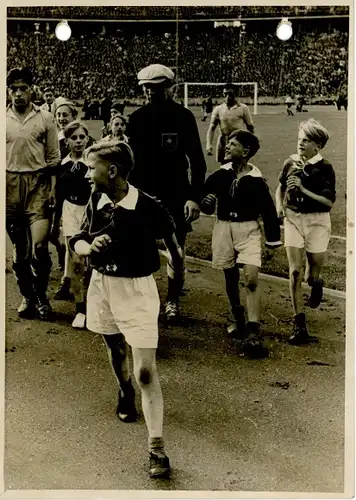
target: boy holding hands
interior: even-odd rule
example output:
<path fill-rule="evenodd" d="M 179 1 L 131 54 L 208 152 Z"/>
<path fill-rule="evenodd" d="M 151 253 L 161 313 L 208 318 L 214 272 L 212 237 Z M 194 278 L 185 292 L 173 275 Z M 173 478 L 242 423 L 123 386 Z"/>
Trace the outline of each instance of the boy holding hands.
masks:
<path fill-rule="evenodd" d="M 309 303 L 310 308 L 317 308 L 322 300 L 323 281 L 320 276 L 331 233 L 330 212 L 336 197 L 335 184 L 335 175 L 332 165 L 327 160 L 323 159 L 319 151 L 324 148 L 329 138 L 328 132 L 320 123 L 313 119 L 301 122 L 298 135 L 297 154 L 293 154 L 285 161 L 276 193 L 276 205 L 278 214 L 284 218 L 285 244 L 289 264 L 291 297 L 294 314 L 294 330 L 289 339 L 290 344 L 297 345 L 308 343 L 310 339 L 307 328 L 305 315 L 302 311 L 302 294 L 301 290 L 303 258 L 305 249 L 307 258 L 306 280 L 311 288 Z"/>
<path fill-rule="evenodd" d="M 157 288 L 153 275 L 161 267 L 156 241 L 163 238 L 171 255 L 175 271 L 182 275 L 183 262 L 181 250 L 177 243 L 174 224 L 168 213 L 158 201 L 128 183 L 127 179 L 133 165 L 133 153 L 125 142 L 101 142 L 86 150 L 86 162 L 89 168 L 87 175 L 94 188 L 86 211 L 81 233 L 70 239 L 71 248 L 79 255 L 89 256 L 93 270 L 87 297 L 87 328 L 96 333 L 102 334 L 107 347 L 111 364 L 119 384 L 118 418 L 127 423 L 137 419 L 135 404 L 135 393 L 131 382 L 127 352 L 127 343 L 132 349 L 134 374 L 142 396 L 142 406 L 149 436 L 150 477 L 167 477 L 170 472 L 169 459 L 165 453 L 162 434 L 163 420 L 163 402 L 156 364 L 156 352 L 158 341 L 158 319 L 160 304 Z"/>
<path fill-rule="evenodd" d="M 213 214 L 217 200 L 217 219 L 214 227 L 212 239 L 213 267 L 224 271 L 227 292 L 235 322 L 228 329 L 229 334 L 242 341 L 242 350 L 246 356 L 257 358 L 266 356 L 267 352 L 260 340 L 260 306 L 258 284 L 258 273 L 261 266 L 261 231 L 258 219 L 263 218 L 267 249 L 274 249 L 281 245 L 280 236 L 280 228 L 274 204 L 267 185 L 258 168 L 248 162 L 259 151 L 259 142 L 256 136 L 249 131 L 239 130 L 229 135 L 225 151 L 225 163 L 207 179 L 204 190 L 205 196 L 201 203 L 201 210 L 208 214 Z M 239 271 L 238 264 L 242 264 L 244 269 L 248 321 L 246 326 L 244 308 L 240 303 L 239 288 Z"/>

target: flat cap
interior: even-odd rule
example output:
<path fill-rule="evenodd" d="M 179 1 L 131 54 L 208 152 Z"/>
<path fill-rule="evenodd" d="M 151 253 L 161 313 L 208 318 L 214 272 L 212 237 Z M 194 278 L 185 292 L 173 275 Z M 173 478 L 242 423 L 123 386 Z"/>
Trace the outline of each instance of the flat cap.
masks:
<path fill-rule="evenodd" d="M 146 67 L 139 72 L 137 76 L 139 81 L 139 85 L 142 85 L 146 83 L 162 83 L 168 80 L 174 80 L 174 74 L 172 70 L 165 66 L 160 64 L 153 64 Z"/>
<path fill-rule="evenodd" d="M 77 110 L 75 105 L 73 102 L 66 98 L 62 97 L 58 97 L 54 102 L 55 106 L 55 112 L 62 106 L 68 106 L 71 111 L 74 118 L 76 118 L 77 114 Z"/>
<path fill-rule="evenodd" d="M 14 68 L 10 70 L 7 76 L 7 86 L 13 85 L 12 84 L 16 81 L 22 81 L 26 83 L 30 86 L 33 84 L 33 76 L 32 72 L 30 68 L 24 67 L 25 68 L 19 67 L 18 68 Z"/>

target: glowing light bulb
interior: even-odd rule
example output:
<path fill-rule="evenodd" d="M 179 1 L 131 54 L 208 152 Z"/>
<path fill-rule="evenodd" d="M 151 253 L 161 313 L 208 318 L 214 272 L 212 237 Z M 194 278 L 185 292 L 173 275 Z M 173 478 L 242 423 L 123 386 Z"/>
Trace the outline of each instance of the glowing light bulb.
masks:
<path fill-rule="evenodd" d="M 56 26 L 55 33 L 57 38 L 61 41 L 67 41 L 71 36 L 71 29 L 67 21 L 62 21 Z"/>
<path fill-rule="evenodd" d="M 276 33 L 278 38 L 283 41 L 290 39 L 293 33 L 292 25 L 290 21 L 288 21 L 288 18 L 282 18 L 277 28 Z"/>

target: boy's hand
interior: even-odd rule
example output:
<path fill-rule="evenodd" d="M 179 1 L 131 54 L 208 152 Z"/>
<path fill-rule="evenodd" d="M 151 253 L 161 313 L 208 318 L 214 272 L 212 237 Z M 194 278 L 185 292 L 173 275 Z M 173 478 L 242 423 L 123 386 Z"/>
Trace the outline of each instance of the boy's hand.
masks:
<path fill-rule="evenodd" d="M 104 235 L 98 236 L 94 239 L 90 246 L 90 253 L 93 252 L 99 252 L 106 248 L 111 242 L 111 240 L 109 236 L 105 234 Z"/>
<path fill-rule="evenodd" d="M 287 180 L 287 189 L 294 188 L 302 189 L 302 184 L 300 178 L 296 176 L 290 176 Z"/>
<path fill-rule="evenodd" d="M 199 205 L 195 202 L 189 199 L 186 203 L 184 208 L 185 216 L 187 222 L 193 222 L 198 219 L 200 214 L 200 210 Z"/>
<path fill-rule="evenodd" d="M 276 208 L 277 216 L 279 219 L 283 219 L 285 216 L 285 210 L 283 206 L 277 206 Z"/>

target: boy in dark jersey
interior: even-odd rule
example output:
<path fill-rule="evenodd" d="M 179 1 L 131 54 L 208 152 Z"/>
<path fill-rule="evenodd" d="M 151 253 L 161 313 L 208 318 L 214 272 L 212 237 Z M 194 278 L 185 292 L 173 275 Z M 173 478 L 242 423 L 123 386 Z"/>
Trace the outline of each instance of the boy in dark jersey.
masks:
<path fill-rule="evenodd" d="M 88 175 L 94 188 L 86 212 L 81 232 L 70 240 L 70 246 L 77 254 L 90 257 L 92 271 L 87 300 L 87 325 L 89 330 L 102 335 L 106 344 L 113 369 L 119 383 L 119 399 L 116 416 L 123 422 L 131 422 L 137 419 L 134 390 L 132 386 L 127 355 L 127 344 L 131 345 L 135 378 L 141 391 L 143 411 L 149 435 L 148 443 L 149 447 L 150 477 L 168 476 L 170 472 L 169 460 L 164 450 L 163 434 L 163 402 L 156 364 L 156 351 L 158 343 L 158 317 L 160 305 L 159 297 L 153 273 L 160 269 L 160 261 L 156 239 L 163 239 L 171 255 L 175 273 L 182 278 L 183 270 L 182 252 L 177 243 L 174 224 L 168 212 L 157 200 L 129 184 L 127 179 L 133 165 L 133 152 L 125 142 L 101 142 L 86 150 L 86 160 L 89 167 Z"/>
<path fill-rule="evenodd" d="M 224 271 L 227 292 L 235 322 L 228 329 L 228 333 L 242 342 L 242 350 L 248 357 L 265 357 L 267 352 L 260 340 L 260 311 L 258 281 L 258 273 L 261 266 L 261 230 L 258 220 L 262 216 L 266 238 L 265 246 L 269 249 L 274 249 L 281 245 L 280 236 L 280 228 L 274 204 L 267 185 L 259 169 L 248 161 L 259 150 L 259 140 L 251 132 L 240 130 L 229 135 L 225 153 L 226 163 L 218 170 L 208 177 L 204 188 L 205 196 L 201 203 L 201 210 L 208 214 L 213 214 L 217 200 L 217 219 L 214 227 L 212 239 L 213 267 Z M 244 307 L 240 304 L 239 287 L 239 271 L 238 264 L 242 264 L 244 269 L 248 321 L 245 328 L 245 318 Z"/>
<path fill-rule="evenodd" d="M 329 138 L 328 132 L 317 120 L 311 119 L 300 123 L 298 137 L 297 154 L 293 154 L 285 161 L 276 193 L 276 204 L 278 216 L 284 217 L 285 243 L 289 264 L 291 301 L 294 313 L 294 330 L 289 339 L 290 343 L 296 345 L 308 343 L 310 339 L 307 328 L 305 315 L 303 311 L 301 287 L 303 258 L 305 249 L 307 258 L 307 267 L 306 274 L 308 283 L 311 287 L 309 302 L 310 308 L 317 308 L 322 300 L 323 281 L 320 275 L 327 249 L 331 233 L 330 212 L 336 197 L 335 186 L 335 175 L 332 165 L 320 155 L 319 151 L 324 148 Z"/>
<path fill-rule="evenodd" d="M 56 188 L 57 206 L 58 213 L 62 215 L 62 228 L 66 243 L 65 270 L 60 287 L 55 296 L 58 299 L 63 299 L 63 293 L 72 288 L 76 305 L 76 315 L 72 324 L 73 328 L 84 328 L 86 316 L 84 281 L 84 262 L 69 249 L 68 243 L 70 237 L 78 233 L 80 229 L 86 206 L 89 200 L 91 188 L 86 176 L 88 168 L 82 157 L 89 140 L 89 135 L 87 127 L 79 121 L 74 121 L 64 128 L 64 136 L 70 153 L 62 161 L 58 171 Z"/>

